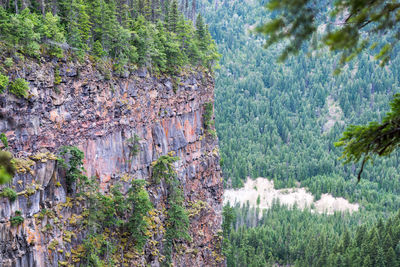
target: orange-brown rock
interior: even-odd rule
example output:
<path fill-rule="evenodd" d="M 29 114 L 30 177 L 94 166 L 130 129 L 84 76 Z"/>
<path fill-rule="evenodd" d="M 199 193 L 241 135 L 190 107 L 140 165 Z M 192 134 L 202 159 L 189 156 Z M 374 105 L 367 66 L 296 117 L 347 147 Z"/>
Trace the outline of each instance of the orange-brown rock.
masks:
<path fill-rule="evenodd" d="M 188 208 L 193 204 L 196 208 L 190 218 L 190 233 L 194 241 L 184 244 L 184 253 L 174 253 L 173 262 L 175 266 L 220 266 L 222 259 L 219 254 L 222 201 L 223 188 L 220 170 L 217 140 L 203 130 L 203 107 L 206 102 L 213 102 L 213 79 L 207 71 L 191 70 L 173 80 L 166 76 L 157 77 L 144 70 L 132 71 L 128 78 L 113 77 L 109 81 L 105 79 L 92 63 L 79 64 L 46 62 L 40 64 L 29 62 L 20 67 L 11 77 L 18 75 L 30 82 L 30 98 L 26 100 L 7 94 L 0 96 L 0 132 L 4 132 L 8 137 L 10 149 L 17 157 L 32 159 L 32 164 L 23 165 L 11 184 L 18 193 L 18 199 L 12 203 L 6 198 L 0 198 L 0 266 L 58 266 L 63 262 L 84 236 L 83 232 L 75 231 L 71 238 L 71 228 L 59 228 L 60 222 L 68 220 L 71 226 L 77 219 L 71 210 L 80 208 L 79 201 L 71 200 L 67 194 L 62 172 L 49 152 L 56 154 L 62 145 L 75 145 L 85 153 L 84 165 L 87 176 L 99 178 L 102 191 L 107 192 L 112 184 L 119 182 L 127 175 L 139 179 L 150 180 L 151 163 L 160 156 L 173 150 L 180 159 L 176 164 L 178 177 L 184 188 L 185 202 Z M 131 159 L 127 140 L 137 134 L 140 138 L 140 153 Z M 165 200 L 162 190 L 153 189 L 150 193 L 154 206 L 161 210 Z M 138 262 L 143 265 L 159 266 L 158 257 L 151 257 L 148 249 Z M 18 209 L 25 219 L 22 225 L 11 227 L 9 221 Z M 54 85 L 54 72 L 57 65 L 62 81 L 60 85 Z M 31 157 L 39 153 L 44 157 Z M 44 214 L 43 209 L 50 214 Z"/>

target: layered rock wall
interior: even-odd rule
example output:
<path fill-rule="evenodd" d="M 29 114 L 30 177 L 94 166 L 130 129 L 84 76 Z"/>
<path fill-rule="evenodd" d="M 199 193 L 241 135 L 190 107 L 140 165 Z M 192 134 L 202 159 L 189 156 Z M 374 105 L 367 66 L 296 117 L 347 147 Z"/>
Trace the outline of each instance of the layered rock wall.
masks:
<path fill-rule="evenodd" d="M 173 262 L 175 266 L 215 266 L 221 264 L 219 231 L 221 223 L 222 188 L 217 141 L 215 137 L 206 133 L 203 128 L 204 103 L 213 102 L 213 79 L 206 71 L 192 70 L 173 79 L 149 74 L 144 70 L 125 73 L 123 77 L 112 77 L 108 81 L 89 61 L 82 65 L 63 62 L 44 62 L 40 64 L 32 62 L 23 64 L 8 73 L 12 77 L 21 77 L 30 82 L 30 95 L 28 99 L 22 99 L 10 94 L 0 96 L 0 131 L 7 135 L 10 149 L 17 159 L 18 174 L 14 177 L 11 184 L 0 186 L 0 190 L 10 186 L 19 194 L 15 202 L 0 196 L 0 266 L 41 266 L 80 265 L 73 253 L 85 234 L 76 230 L 73 223 L 82 219 L 79 213 L 81 201 L 66 193 L 66 182 L 55 158 L 61 146 L 75 145 L 85 153 L 84 165 L 87 177 L 94 177 L 99 180 L 102 191 L 107 192 L 112 184 L 119 182 L 128 188 L 130 179 L 144 179 L 150 182 L 152 161 L 173 150 L 180 159 L 175 165 L 179 180 L 183 186 L 186 207 L 197 206 L 190 216 L 190 234 L 193 241 L 183 244 L 183 251 L 174 253 Z M 146 245 L 145 253 L 128 265 L 159 266 L 161 256 L 149 249 L 150 245 Z M 165 206 L 165 196 L 163 187 L 149 186 L 148 190 L 154 206 L 160 213 Z M 139 154 L 133 158 L 130 154 L 129 141 L 135 135 L 139 136 Z M 10 220 L 20 210 L 25 221 L 20 225 L 12 226 Z M 153 247 L 162 252 L 162 235 L 155 235 Z M 164 221 L 162 215 L 158 222 Z"/>

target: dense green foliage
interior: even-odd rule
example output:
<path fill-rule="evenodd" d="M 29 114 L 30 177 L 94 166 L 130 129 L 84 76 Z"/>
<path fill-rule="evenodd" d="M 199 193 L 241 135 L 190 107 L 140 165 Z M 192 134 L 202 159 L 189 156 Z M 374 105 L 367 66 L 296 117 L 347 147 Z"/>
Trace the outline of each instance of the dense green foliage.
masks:
<path fill-rule="evenodd" d="M 391 103 L 391 111 L 383 118 L 381 123 L 375 122 L 371 122 L 367 125 L 363 126 L 358 126 L 352 125 L 347 128 L 339 142 L 334 143 L 337 146 L 344 146 L 344 150 L 343 157 L 346 158 L 346 163 L 357 162 L 363 157 L 361 168 L 358 174 L 358 181 L 360 181 L 362 171 L 366 163 L 373 155 L 386 156 L 390 155 L 399 146 L 400 140 L 399 136 L 400 112 L 400 95 L 396 94 L 393 101 Z"/>
<path fill-rule="evenodd" d="M 164 249 L 165 261 L 162 263 L 167 266 L 170 266 L 172 258 L 172 251 L 175 244 L 181 240 L 191 241 L 188 231 L 189 229 L 189 220 L 187 212 L 185 208 L 184 197 L 183 190 L 179 181 L 173 164 L 180 159 L 171 153 L 158 158 L 153 164 L 153 172 L 152 176 L 155 183 L 165 182 L 168 192 L 167 201 L 168 205 L 167 208 L 166 231 L 165 236 Z"/>
<path fill-rule="evenodd" d="M 135 180 L 132 183 L 132 187 L 128 191 L 128 195 L 126 201 L 131 204 L 135 208 L 130 210 L 131 214 L 126 225 L 126 227 L 132 235 L 135 240 L 135 247 L 140 251 L 142 250 L 148 238 L 145 234 L 148 226 L 147 222 L 143 219 L 148 213 L 152 208 L 152 204 L 150 201 L 148 193 L 145 189 L 145 181 L 141 180 Z M 116 191 L 119 188 L 115 188 Z"/>
<path fill-rule="evenodd" d="M 127 2 L 96 0 L 75 0 L 71 1 L 59 0 L 50 2 L 44 1 L 38 2 L 24 0 L 21 7 L 17 0 L 13 6 L 10 1 L 0 4 L 0 31 L 1 49 L 11 53 L 19 52 L 29 56 L 39 57 L 43 55 L 58 57 L 63 57 L 66 52 L 81 59 L 87 54 L 91 54 L 96 61 L 112 59 L 115 73 L 121 72 L 126 65 L 133 64 L 149 67 L 156 71 L 174 73 L 181 70 L 185 65 L 202 66 L 211 68 L 218 57 L 215 44 L 211 38 L 201 16 L 198 17 L 195 28 L 191 20 L 185 18 L 190 12 L 179 6 L 177 0 L 153 1 L 136 0 Z"/>
<path fill-rule="evenodd" d="M 23 79 L 21 78 L 17 78 L 17 79 L 9 83 L 9 91 L 15 95 L 19 97 L 27 98 L 28 97 L 29 83 Z"/>
<path fill-rule="evenodd" d="M 16 200 L 17 196 L 17 193 L 11 188 L 5 187 L 7 188 L 5 188 L 0 192 L 0 196 L 3 197 L 4 197 L 8 198 L 11 202 Z"/>
<path fill-rule="evenodd" d="M 108 193 L 101 192 L 98 178 L 90 179 L 83 174 L 83 152 L 74 146 L 62 147 L 61 155 L 66 157 L 67 160 L 59 159 L 60 164 L 66 171 L 67 188 L 75 191 L 80 198 L 84 200 L 84 208 L 82 215 L 86 219 L 81 221 L 79 226 L 86 231 L 82 246 L 82 262 L 88 266 L 113 266 L 116 264 L 114 256 L 123 254 L 127 250 L 134 251 L 141 254 L 149 236 L 147 235 L 149 225 L 148 214 L 153 207 L 146 189 L 146 181 L 142 180 L 133 180 L 130 186 L 125 191 L 120 184 L 113 185 Z M 121 246 L 122 239 L 125 240 Z M 73 188 L 74 184 L 78 188 Z"/>
<path fill-rule="evenodd" d="M 400 18 L 398 10 L 400 5 L 397 1 L 371 1 L 343 0 L 335 1 L 333 7 L 326 3 L 331 11 L 327 12 L 326 7 L 313 1 L 288 1 L 272 0 L 267 3 L 267 8 L 278 15 L 265 24 L 257 28 L 258 32 L 264 33 L 268 36 L 266 47 L 284 40 L 289 40 L 281 55 L 280 59 L 286 59 L 289 53 L 297 53 L 301 50 L 302 44 L 313 37 L 314 50 L 320 38 L 332 51 L 343 51 L 340 62 L 341 66 L 354 58 L 368 46 L 376 51 L 377 45 L 382 48 L 375 54 L 375 59 L 380 59 L 383 67 L 391 58 L 391 53 L 399 39 L 396 28 Z M 383 119 L 382 123 L 372 122 L 366 126 L 350 126 L 344 133 L 338 146 L 344 146 L 344 157 L 347 163 L 358 163 L 363 156 L 360 170 L 358 174 L 358 182 L 360 180 L 365 164 L 373 155 L 386 156 L 392 153 L 400 143 L 398 124 L 400 116 L 400 102 L 398 95 L 391 103 L 392 111 Z M 378 33 L 379 41 L 371 42 Z M 324 28 L 320 34 L 316 30 L 320 26 Z M 382 36 L 391 36 L 382 42 Z"/>
<path fill-rule="evenodd" d="M 343 260 L 351 259 L 356 264 L 365 259 L 367 254 L 351 245 L 349 250 L 335 247 L 341 243 L 347 231 L 353 244 L 359 226 L 365 222 L 364 231 L 369 235 L 379 218 L 387 218 L 400 209 L 400 190 L 398 170 L 399 155 L 396 151 L 389 157 L 377 158 L 373 165 L 365 165 L 362 180 L 357 185 L 358 164 L 343 165 L 339 159 L 342 155 L 342 149 L 334 146 L 347 125 L 364 124 L 374 120 L 379 122 L 391 108 L 388 104 L 399 91 L 399 65 L 398 48 L 393 47 L 391 63 L 381 68 L 373 58 L 378 50 L 358 54 L 334 77 L 333 72 L 340 64 L 340 56 L 322 49 L 308 53 L 302 45 L 296 57 L 290 57 L 283 63 L 277 64 L 275 59 L 281 55 L 282 49 L 287 43 L 264 50 L 262 36 L 250 34 L 250 30 L 278 14 L 270 14 L 262 7 L 267 1 L 228 1 L 211 3 L 204 1 L 202 6 L 210 31 L 217 43 L 222 56 L 220 70 L 216 71 L 216 126 L 220 142 L 220 150 L 224 161 L 223 170 L 226 186 L 240 187 L 246 177 L 266 177 L 273 180 L 278 188 L 295 186 L 297 180 L 319 199 L 322 193 L 330 193 L 360 204 L 360 211 L 352 214 L 319 215 L 308 211 L 292 210 L 276 205 L 264 214 L 261 219 L 257 219 L 257 211 L 249 208 L 239 209 L 224 208 L 224 221 L 223 228 L 225 239 L 223 247 L 229 266 L 268 266 L 276 263 L 306 266 L 326 266 L 325 255 L 329 256 L 329 265 L 346 266 Z M 310 45 L 317 46 L 323 37 L 315 34 Z M 386 263 L 392 253 L 383 248 Z M 371 266 L 378 265 L 378 261 L 370 254 Z M 381 41 L 391 41 L 383 35 Z M 396 245 L 392 245 L 397 259 Z M 233 219 L 233 227 L 228 226 Z M 372 42 L 379 39 L 371 37 Z M 293 1 L 280 1 L 286 3 Z"/>
<path fill-rule="evenodd" d="M 257 218 L 258 210 L 247 206 L 234 208 L 226 206 L 223 211 L 230 210 L 230 230 L 225 234 L 227 265 L 231 267 L 238 266 L 271 266 L 277 263 L 281 265 L 292 264 L 296 266 L 397 266 L 400 259 L 400 213 L 388 219 L 386 223 L 380 220 L 373 224 L 367 224 L 357 227 L 357 222 L 365 219 L 359 214 L 352 215 L 336 213 L 332 215 L 321 215 L 312 213 L 308 210 L 301 211 L 296 208 L 290 209 L 285 208 L 275 203 L 270 210 L 264 212 L 261 218 Z M 224 217 L 226 222 L 226 211 Z"/>
<path fill-rule="evenodd" d="M 0 93 L 3 93 L 7 87 L 9 83 L 9 79 L 8 76 L 6 76 L 0 73 Z"/>
<path fill-rule="evenodd" d="M 131 186 L 126 194 L 122 194 L 121 189 L 121 185 L 116 185 L 112 187 L 109 194 L 105 194 L 100 191 L 98 183 L 95 179 L 90 179 L 82 183 L 81 193 L 86 196 L 88 205 L 86 225 L 88 233 L 83 243 L 84 253 L 82 256 L 84 262 L 90 266 L 115 265 L 113 254 L 122 254 L 126 248 L 133 248 L 140 253 L 145 245 L 148 238 L 146 234 L 148 227 L 148 221 L 145 219 L 152 207 L 145 185 L 146 182 L 142 180 L 133 180 Z M 122 247 L 121 243 L 121 238 L 127 239 Z"/>
<path fill-rule="evenodd" d="M 7 136 L 3 133 L 1 133 L 0 136 L 0 140 L 6 149 L 7 147 L 8 149 L 8 140 Z"/>
<path fill-rule="evenodd" d="M 352 0 L 322 1 L 304 0 L 306 1 L 290 0 L 270 0 L 266 5 L 270 12 L 274 14 L 273 18 L 263 25 L 258 27 L 257 31 L 267 35 L 267 39 L 266 46 L 268 47 L 279 42 L 284 43 L 285 47 L 282 52 L 280 58 L 285 59 L 291 54 L 296 53 L 301 49 L 303 44 L 318 35 L 318 26 L 322 24 L 326 27 L 319 41 L 314 42 L 312 46 L 315 50 L 320 47 L 319 43 L 326 45 L 332 50 L 343 52 L 339 63 L 343 64 L 354 58 L 368 47 L 376 51 L 375 59 L 380 59 L 383 64 L 387 63 L 390 59 L 390 54 L 400 38 L 396 27 L 400 18 L 399 12 L 400 4 L 398 1 L 386 1 L 382 0 L 366 1 Z M 383 34 L 389 37 L 388 42 L 374 42 L 374 37 L 381 38 Z M 367 36 L 363 33 L 368 30 Z M 381 48 L 376 50 L 377 45 Z"/>
<path fill-rule="evenodd" d="M 11 226 L 17 226 L 23 223 L 24 222 L 24 218 L 20 215 L 22 214 L 21 211 L 17 210 L 16 212 L 15 210 L 15 216 L 11 217 L 10 220 Z"/>
<path fill-rule="evenodd" d="M 175 156 L 168 154 L 169 155 L 164 155 L 159 157 L 157 160 L 152 163 L 152 182 L 156 184 L 158 184 L 162 181 L 164 180 L 168 182 L 168 183 L 175 178 L 176 175 L 175 170 L 173 163 L 179 160 L 179 158 Z"/>
<path fill-rule="evenodd" d="M 182 240 L 190 241 L 191 238 L 188 232 L 189 230 L 189 218 L 187 212 L 185 208 L 184 197 L 183 191 L 177 179 L 175 179 L 168 185 L 169 191 L 168 200 L 169 206 L 167 210 L 166 232 L 165 235 L 164 254 L 166 258 L 165 265 L 168 266 L 170 265 L 172 258 L 172 249 L 176 243 Z"/>
<path fill-rule="evenodd" d="M 11 153 L 7 151 L 0 151 L 0 184 L 4 184 L 8 182 L 12 179 L 16 172 L 16 170 L 13 161 L 13 157 Z"/>
<path fill-rule="evenodd" d="M 65 177 L 66 185 L 68 193 L 72 193 L 77 180 L 83 178 L 83 163 L 84 153 L 75 146 L 65 146 L 61 148 L 60 155 L 61 156 L 58 160 L 61 166 L 66 172 Z M 62 157 L 66 157 L 66 160 L 63 158 Z"/>
<path fill-rule="evenodd" d="M 347 125 L 366 123 L 372 120 L 379 121 L 390 108 L 387 104 L 398 89 L 399 57 L 393 57 L 391 64 L 382 69 L 368 54 L 361 54 L 344 69 L 340 75 L 334 76 L 332 72 L 337 61 L 335 56 L 323 51 L 309 55 L 301 51 L 297 57 L 289 58 L 285 63 L 277 64 L 275 59 L 279 51 L 272 48 L 267 50 L 262 47 L 263 39 L 259 35 L 252 36 L 247 31 L 268 16 L 261 3 L 233 2 L 228 1 L 218 6 L 203 3 L 205 17 L 210 26 L 210 31 L 216 41 L 223 56 L 220 62 L 221 68 L 216 73 L 216 99 L 215 103 L 216 127 L 220 141 L 220 149 L 224 162 L 222 166 L 226 183 L 238 188 L 247 176 L 272 178 L 278 188 L 294 186 L 297 180 L 304 186 L 308 186 L 315 195 L 332 192 L 336 196 L 342 196 L 359 203 L 368 210 L 392 212 L 400 208 L 400 186 L 397 181 L 400 177 L 396 169 L 398 165 L 398 154 L 385 158 L 376 159 L 374 166 L 368 165 L 364 168 L 363 180 L 356 186 L 357 165 L 343 165 L 338 159 L 343 151 L 334 145 Z M 330 110 L 336 107 L 340 108 L 337 123 L 333 123 L 331 128 L 324 126 L 332 116 Z"/>

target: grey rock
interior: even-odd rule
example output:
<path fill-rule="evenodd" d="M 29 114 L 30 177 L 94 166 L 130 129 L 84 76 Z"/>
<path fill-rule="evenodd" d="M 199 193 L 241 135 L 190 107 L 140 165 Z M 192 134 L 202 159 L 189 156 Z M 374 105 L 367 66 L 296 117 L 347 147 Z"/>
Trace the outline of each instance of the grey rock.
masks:
<path fill-rule="evenodd" d="M 164 130 L 158 122 L 153 128 L 153 137 L 155 145 L 161 147 L 162 151 L 163 154 L 167 153 L 168 149 L 167 140 L 166 142 L 165 134 Z"/>
<path fill-rule="evenodd" d="M 136 72 L 139 77 L 141 78 L 145 78 L 147 75 L 147 70 L 144 68 L 137 70 L 137 72 Z"/>
<path fill-rule="evenodd" d="M 164 81 L 165 88 L 166 86 L 167 91 L 171 91 L 173 89 L 173 85 L 172 84 L 168 79 L 165 83 Z"/>
<path fill-rule="evenodd" d="M 130 97 L 137 97 L 138 95 L 138 90 L 134 83 L 132 82 L 128 84 L 128 90 L 127 88 Z"/>
<path fill-rule="evenodd" d="M 63 65 L 63 66 L 60 70 L 60 76 L 75 77 L 77 76 L 77 68 L 75 66 Z"/>

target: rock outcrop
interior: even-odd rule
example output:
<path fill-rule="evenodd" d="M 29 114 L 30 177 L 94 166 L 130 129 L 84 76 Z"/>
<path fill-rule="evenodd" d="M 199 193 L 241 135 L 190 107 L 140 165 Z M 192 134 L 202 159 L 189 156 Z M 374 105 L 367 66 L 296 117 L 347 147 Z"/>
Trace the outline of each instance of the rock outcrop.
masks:
<path fill-rule="evenodd" d="M 174 78 L 152 75 L 145 70 L 126 72 L 122 77 L 106 79 L 89 61 L 84 64 L 61 62 L 24 63 L 9 72 L 10 77 L 22 77 L 30 83 L 29 99 L 22 99 L 10 94 L 0 95 L 0 131 L 7 136 L 10 150 L 16 159 L 17 174 L 9 185 L 2 185 L 0 189 L 11 187 L 18 193 L 17 200 L 11 201 L 5 197 L 0 197 L 0 266 L 76 266 L 80 263 L 75 251 L 86 233 L 73 227 L 82 217 L 79 212 L 82 200 L 67 193 L 63 171 L 58 167 L 57 156 L 61 146 L 75 145 L 85 153 L 84 164 L 86 175 L 98 179 L 102 192 L 108 192 L 110 186 L 117 182 L 128 188 L 130 179 L 143 179 L 151 183 L 151 162 L 173 150 L 180 159 L 175 165 L 184 192 L 186 208 L 191 209 L 190 228 L 191 242 L 183 242 L 181 251 L 173 253 L 173 265 L 178 266 L 221 266 L 220 245 L 220 234 L 223 186 L 220 171 L 217 139 L 203 129 L 204 103 L 213 102 L 213 79 L 207 71 L 193 70 Z M 133 259 L 127 259 L 124 266 L 160 266 L 160 255 L 153 250 L 162 251 L 162 235 L 156 235 L 151 239 L 153 248 L 147 243 L 143 254 Z M 155 208 L 161 215 L 156 220 L 161 226 L 164 221 L 162 210 L 165 205 L 163 188 L 149 185 L 148 192 Z M 128 141 L 136 135 L 140 138 L 138 155 L 131 158 Z M 11 219 L 17 216 L 19 210 L 24 220 L 20 225 L 11 224 Z"/>

